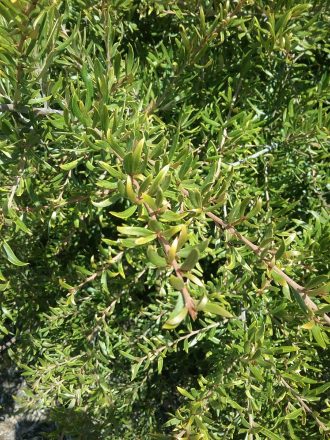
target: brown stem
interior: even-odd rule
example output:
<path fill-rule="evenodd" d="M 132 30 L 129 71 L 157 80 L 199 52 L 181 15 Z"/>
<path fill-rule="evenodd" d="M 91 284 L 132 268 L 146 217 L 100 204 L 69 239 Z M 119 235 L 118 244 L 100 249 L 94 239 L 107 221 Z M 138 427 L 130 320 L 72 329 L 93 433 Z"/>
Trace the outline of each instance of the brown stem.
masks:
<path fill-rule="evenodd" d="M 274 264 L 268 261 L 261 256 L 262 249 L 254 244 L 249 240 L 238 232 L 234 227 L 228 224 L 218 217 L 211 212 L 207 212 L 206 215 L 214 221 L 217 226 L 231 233 L 242 242 L 249 248 L 271 269 L 279 275 L 286 281 L 288 285 L 292 287 L 299 295 L 308 309 L 309 310 L 314 313 L 318 310 L 318 306 L 314 303 L 308 295 L 305 288 L 296 282 L 283 271 Z M 323 316 L 324 321 L 330 326 L 330 317 L 325 314 Z"/>
<path fill-rule="evenodd" d="M 188 289 L 185 283 L 181 291 L 189 314 L 194 321 L 197 317 L 197 313 L 195 304 L 192 298 L 189 293 Z M 166 255 L 169 255 L 170 245 L 166 239 L 160 232 L 157 235 L 159 241 L 163 248 Z M 175 258 L 171 261 L 171 265 L 176 273 L 176 276 L 184 282 L 180 268 L 178 263 Z M 143 203 L 149 214 L 150 218 L 157 221 L 157 215 L 146 202 Z M 139 189 L 139 183 L 133 177 L 132 181 L 136 188 Z"/>
<path fill-rule="evenodd" d="M 190 295 L 187 287 L 185 283 L 183 287 L 181 290 L 181 292 L 184 298 L 185 304 L 192 319 L 195 320 L 197 317 L 197 313 L 194 301 Z M 176 274 L 176 276 L 184 282 L 180 268 L 178 263 L 175 258 L 171 264 Z M 169 243 L 167 241 L 164 237 L 160 235 L 159 240 L 162 244 L 166 255 L 168 255 L 170 247 Z"/>

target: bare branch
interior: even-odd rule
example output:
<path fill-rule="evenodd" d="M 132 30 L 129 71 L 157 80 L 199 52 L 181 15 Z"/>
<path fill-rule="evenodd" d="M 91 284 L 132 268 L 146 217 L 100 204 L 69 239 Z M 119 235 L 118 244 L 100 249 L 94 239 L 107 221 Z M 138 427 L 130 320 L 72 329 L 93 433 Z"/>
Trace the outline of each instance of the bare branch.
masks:
<path fill-rule="evenodd" d="M 279 144 L 275 143 L 270 144 L 272 145 L 268 145 L 263 149 L 245 158 L 232 163 L 228 163 L 227 165 L 232 166 L 234 167 L 246 162 L 247 162 L 252 159 L 254 159 L 271 151 L 277 148 L 278 148 Z"/>
<path fill-rule="evenodd" d="M 0 104 L 0 113 L 3 112 L 8 111 L 18 113 L 27 114 L 32 112 L 33 113 L 38 116 L 46 116 L 52 114 L 56 114 L 63 115 L 63 111 L 61 110 L 54 109 L 50 108 L 36 107 L 31 107 L 23 105 L 9 104 Z"/>

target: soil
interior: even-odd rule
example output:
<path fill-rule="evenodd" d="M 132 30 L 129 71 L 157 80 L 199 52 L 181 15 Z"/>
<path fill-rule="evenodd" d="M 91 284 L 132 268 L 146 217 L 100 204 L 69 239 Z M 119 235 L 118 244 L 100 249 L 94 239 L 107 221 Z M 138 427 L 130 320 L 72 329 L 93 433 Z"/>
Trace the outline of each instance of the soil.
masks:
<path fill-rule="evenodd" d="M 47 420 L 47 413 L 39 411 L 27 413 L 21 410 L 16 401 L 15 398 L 23 394 L 24 381 L 19 370 L 15 367 L 5 353 L 1 353 L 0 358 L 0 440 L 41 440 L 47 438 L 46 433 L 51 431 L 53 427 Z"/>

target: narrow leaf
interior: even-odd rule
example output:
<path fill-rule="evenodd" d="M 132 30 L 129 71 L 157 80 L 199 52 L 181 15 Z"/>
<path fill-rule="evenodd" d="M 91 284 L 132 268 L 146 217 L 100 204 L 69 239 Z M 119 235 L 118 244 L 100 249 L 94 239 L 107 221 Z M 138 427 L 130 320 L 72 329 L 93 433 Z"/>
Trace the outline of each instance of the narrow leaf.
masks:
<path fill-rule="evenodd" d="M 222 316 L 223 317 L 229 318 L 233 317 L 233 315 L 221 306 L 215 303 L 207 302 L 203 308 L 203 311 L 206 312 Z"/>
<path fill-rule="evenodd" d="M 198 261 L 200 255 L 198 250 L 193 248 L 190 252 L 183 264 L 182 263 L 181 269 L 184 271 L 188 271 L 194 268 L 194 267 Z"/>
<path fill-rule="evenodd" d="M 173 329 L 175 328 L 184 320 L 187 315 L 188 311 L 187 307 L 183 307 L 174 317 L 173 314 L 170 317 L 165 323 L 163 326 L 164 329 Z"/>
<path fill-rule="evenodd" d="M 4 242 L 3 245 L 3 247 L 6 253 L 8 260 L 13 264 L 17 266 L 25 266 L 29 264 L 24 262 L 23 262 L 17 258 L 13 251 L 9 245 L 8 243 Z"/>
<path fill-rule="evenodd" d="M 118 212 L 110 211 L 110 214 L 114 216 L 122 219 L 126 219 L 132 216 L 136 210 L 137 208 L 137 206 L 135 204 L 124 211 L 120 212 Z"/>
<path fill-rule="evenodd" d="M 183 280 L 182 279 L 175 276 L 171 275 L 169 281 L 173 288 L 179 291 L 181 291 L 185 285 Z"/>

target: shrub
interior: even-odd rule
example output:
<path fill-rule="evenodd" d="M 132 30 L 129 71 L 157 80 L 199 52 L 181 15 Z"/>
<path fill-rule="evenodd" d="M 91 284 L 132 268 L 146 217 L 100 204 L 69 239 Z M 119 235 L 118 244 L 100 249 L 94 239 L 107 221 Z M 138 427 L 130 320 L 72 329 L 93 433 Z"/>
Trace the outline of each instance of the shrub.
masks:
<path fill-rule="evenodd" d="M 325 2 L 265 1 L 154 0 L 50 1 L 3 0 L 0 5 L 1 181 L 1 303 L 3 343 L 15 334 L 17 341 L 7 352 L 28 381 L 23 401 L 24 408 L 45 407 L 56 424 L 53 438 L 139 439 L 146 438 L 209 439 L 318 439 L 326 436 L 329 380 L 328 330 L 330 310 L 327 279 L 329 235 L 326 162 L 329 143 L 329 11 Z"/>

